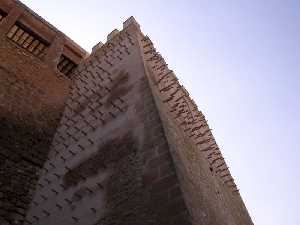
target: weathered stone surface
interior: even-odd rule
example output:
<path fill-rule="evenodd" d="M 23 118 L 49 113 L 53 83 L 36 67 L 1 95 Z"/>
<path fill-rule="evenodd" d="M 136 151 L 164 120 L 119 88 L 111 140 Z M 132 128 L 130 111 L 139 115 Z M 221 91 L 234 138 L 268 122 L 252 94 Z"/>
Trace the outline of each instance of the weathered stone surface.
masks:
<path fill-rule="evenodd" d="M 185 221 L 188 225 L 188 212 L 181 194 L 178 181 L 170 154 L 168 145 L 157 109 L 155 105 L 145 72 L 137 35 L 138 30 L 136 26 L 129 26 L 94 53 L 81 64 L 76 72 L 75 84 L 57 132 L 54 138 L 48 161 L 45 166 L 47 172 L 42 175 L 39 181 L 41 185 L 37 190 L 34 199 L 37 204 L 32 204 L 26 219 L 37 224 L 70 224 L 74 222 L 82 224 L 118 224 L 122 225 L 145 224 L 175 224 L 179 221 Z M 54 180 L 53 174 L 58 174 Z M 55 206 L 59 202 L 60 208 Z M 49 215 L 43 211 L 50 212 Z"/>
<path fill-rule="evenodd" d="M 29 19 L 36 17 L 21 5 L 16 6 L 11 0 L 5 0 L 0 6 L 9 12 L 7 19 L 0 28 L 0 224 L 64 225 L 68 224 L 101 225 L 247 225 L 253 224 L 241 199 L 236 186 L 204 117 L 162 57 L 155 49 L 150 39 L 142 34 L 139 25 L 133 17 L 124 22 L 123 31 L 110 33 L 107 43 L 98 45 L 89 57 L 85 58 L 71 75 L 72 81 L 55 69 L 60 55 L 69 53 L 71 59 L 79 60 L 71 50 L 75 45 L 65 36 L 40 18 L 31 21 L 32 27 L 51 43 L 44 58 L 38 58 L 6 38 L 7 31 L 20 17 Z"/>
<path fill-rule="evenodd" d="M 47 58 L 42 59 L 37 57 L 28 51 L 22 48 L 7 37 L 7 33 L 15 23 L 17 21 L 26 19 L 26 23 L 36 28 L 38 32 L 45 35 L 51 41 L 53 37 L 62 35 L 58 32 L 54 32 L 46 25 L 41 22 L 29 13 L 27 9 L 13 1 L 5 0 L 0 2 L 0 9 L 7 12 L 7 16 L 0 22 L 0 224 L 21 224 L 24 220 L 27 209 L 32 199 L 32 195 L 34 190 L 40 173 L 47 156 L 51 142 L 57 126 L 61 117 L 65 102 L 68 96 L 69 87 L 72 82 L 57 71 Z M 59 57 L 59 52 L 52 51 L 54 57 Z"/>

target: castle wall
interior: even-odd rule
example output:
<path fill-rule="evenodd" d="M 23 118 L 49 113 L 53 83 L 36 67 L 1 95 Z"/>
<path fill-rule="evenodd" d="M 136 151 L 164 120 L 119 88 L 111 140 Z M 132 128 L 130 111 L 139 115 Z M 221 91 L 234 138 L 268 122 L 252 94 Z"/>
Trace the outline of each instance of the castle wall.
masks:
<path fill-rule="evenodd" d="M 107 43 L 95 46 L 91 55 L 81 62 L 86 53 L 72 41 L 18 1 L 4 0 L 0 2 L 0 13 L 7 12 L 5 16 L 0 18 L 0 224 L 10 224 L 63 225 L 67 224 L 102 225 L 242 225 L 249 225 L 253 224 L 242 201 L 238 190 L 204 117 L 186 91 L 179 83 L 173 71 L 169 70 L 165 61 L 155 49 L 150 39 L 142 34 L 133 17 L 124 22 L 122 32 L 115 30 L 109 34 Z M 48 44 L 43 55 L 36 55 L 23 48 L 8 35 L 12 28 L 18 22 L 29 28 Z M 72 66 L 81 63 L 74 72 L 63 75 L 63 63 Z"/>
<path fill-rule="evenodd" d="M 63 42 L 59 45 L 50 45 L 45 58 L 39 58 L 21 47 L 7 37 L 8 32 L 17 21 L 26 18 L 27 23 L 43 34 L 47 34 L 50 41 L 55 40 L 55 35 L 61 36 L 45 26 L 37 26 L 38 22 L 32 18 L 30 23 L 28 12 L 22 7 L 16 4 L 12 1 L 1 1 L 0 5 L 0 9 L 7 11 L 7 16 L 1 20 L 0 25 L 0 184 L 0 224 L 20 224 L 25 216 L 28 205 L 31 201 L 32 193 L 39 175 L 39 171 L 42 167 L 46 159 L 51 141 L 60 118 L 69 90 L 69 85 L 73 82 L 55 69 L 57 68 L 50 60 L 57 61 L 62 51 Z"/>
<path fill-rule="evenodd" d="M 219 225 L 229 224 L 227 225 L 253 224 L 242 201 L 237 188 L 213 136 L 203 115 L 198 109 L 196 105 L 190 97 L 188 93 L 179 82 L 173 71 L 169 69 L 166 63 L 162 57 L 155 49 L 150 39 L 146 36 L 141 35 L 139 39 L 142 47 L 142 54 L 144 58 L 145 66 L 153 95 L 162 121 L 165 133 L 167 137 L 175 167 L 179 178 L 185 201 L 188 207 L 191 216 L 191 220 L 194 225 L 204 224 Z"/>
<path fill-rule="evenodd" d="M 129 20 L 124 23 L 124 28 L 119 34 L 116 30 L 110 34 L 108 42 L 96 51 L 78 67 L 72 93 L 69 99 L 57 132 L 53 141 L 51 150 L 39 181 L 36 193 L 27 217 L 28 221 L 34 224 L 52 225 L 56 224 L 68 224 L 135 225 L 145 224 L 178 225 L 189 224 L 188 214 L 182 195 L 160 119 L 151 92 L 145 72 L 137 35 L 139 31 L 138 26 Z"/>

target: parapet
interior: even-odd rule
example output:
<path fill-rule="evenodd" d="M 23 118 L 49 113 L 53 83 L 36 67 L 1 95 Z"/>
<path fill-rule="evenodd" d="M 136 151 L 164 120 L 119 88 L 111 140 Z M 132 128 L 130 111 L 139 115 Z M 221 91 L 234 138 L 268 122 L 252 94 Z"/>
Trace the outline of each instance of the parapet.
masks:
<path fill-rule="evenodd" d="M 103 51 L 105 52 L 106 50 L 105 49 L 111 44 L 112 44 L 117 37 L 121 37 L 124 33 L 128 32 L 129 29 L 133 27 L 136 29 L 138 29 L 140 32 L 140 26 L 133 16 L 132 16 L 123 22 L 123 29 L 121 30 L 115 29 L 110 32 L 107 36 L 106 43 L 100 42 L 93 47 L 92 50 L 92 54 L 95 54 L 96 52 Z"/>
<path fill-rule="evenodd" d="M 124 29 L 131 25 L 136 25 L 134 26 L 140 27 L 140 26 L 137 22 L 133 16 L 129 17 L 124 23 L 123 21 L 123 29 Z"/>
<path fill-rule="evenodd" d="M 111 33 L 109 33 L 107 37 L 107 41 L 109 41 L 120 32 L 119 31 L 118 29 L 114 29 Z"/>
<path fill-rule="evenodd" d="M 97 43 L 92 49 L 92 53 L 101 48 L 104 44 L 100 41 L 100 42 Z"/>

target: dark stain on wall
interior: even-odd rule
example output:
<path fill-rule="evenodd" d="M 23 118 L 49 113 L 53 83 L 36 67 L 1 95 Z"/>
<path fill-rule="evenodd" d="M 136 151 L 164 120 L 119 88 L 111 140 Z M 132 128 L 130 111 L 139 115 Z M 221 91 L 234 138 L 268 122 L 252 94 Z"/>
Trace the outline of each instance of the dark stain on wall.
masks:
<path fill-rule="evenodd" d="M 112 166 L 113 172 L 108 181 L 107 185 L 106 208 L 108 209 L 108 213 L 95 224 L 108 225 L 119 225 L 150 224 L 146 221 L 155 221 L 147 206 L 148 195 L 142 184 L 142 172 L 143 174 L 142 159 L 140 153 L 136 147 L 137 146 L 133 137 L 127 135 L 122 141 L 123 150 L 120 149 L 116 155 L 112 154 L 111 156 L 115 159 Z"/>
<path fill-rule="evenodd" d="M 22 220 L 25 215 L 26 210 L 31 200 L 32 196 L 31 190 L 35 187 L 38 177 L 39 171 L 46 159 L 49 145 L 51 140 L 52 128 L 48 131 L 39 129 L 29 123 L 12 118 L 4 117 L 0 116 L 0 179 L 0 218 L 7 221 L 18 218 Z M 0 219 L 0 223 L 4 222 Z"/>
<path fill-rule="evenodd" d="M 101 94 L 102 91 L 103 93 L 104 87 L 101 87 L 93 91 L 93 94 L 86 99 L 86 101 L 82 102 L 75 110 L 74 108 L 74 113 L 77 114 L 79 114 L 83 112 L 88 106 L 94 102 L 98 102 L 100 103 L 103 96 Z M 98 104 L 101 106 L 102 106 L 102 104 Z"/>
<path fill-rule="evenodd" d="M 130 151 L 122 158 L 114 163 L 112 174 L 109 179 L 106 186 L 106 203 L 107 213 L 94 225 L 190 225 L 184 201 L 180 198 L 181 192 L 173 188 L 175 182 L 178 186 L 176 177 L 174 174 L 174 168 L 170 165 L 167 174 L 170 173 L 171 180 L 168 175 L 160 180 L 156 177 L 145 182 L 145 177 L 150 173 L 155 172 L 159 172 L 159 167 L 172 164 L 171 157 L 162 157 L 163 154 L 153 158 L 158 145 L 163 152 L 168 151 L 168 146 L 165 139 L 162 126 L 160 126 L 160 119 L 156 110 L 151 92 L 146 79 L 142 78 L 138 83 L 141 88 L 136 94 L 140 96 L 144 101 L 140 101 L 135 104 L 137 114 L 136 118 L 140 118 L 142 123 L 146 126 L 144 131 L 138 135 L 146 137 L 145 138 L 141 147 L 135 151 Z M 128 139 L 132 146 L 137 146 L 136 141 Z M 157 165 L 149 166 L 148 161 L 152 162 L 156 161 Z M 139 119 L 134 122 L 138 123 Z"/>
<path fill-rule="evenodd" d="M 126 95 L 132 88 L 132 85 L 128 85 L 129 78 L 129 74 L 123 70 L 122 71 L 121 70 L 113 81 L 113 83 L 111 89 L 112 90 L 110 94 L 108 95 L 105 106 L 108 107 L 111 103 L 112 102 L 116 101 L 119 98 Z"/>
<path fill-rule="evenodd" d="M 121 160 L 126 156 L 131 153 L 136 153 L 136 148 L 131 134 L 127 132 L 124 136 L 113 139 L 108 140 L 103 144 L 98 147 L 98 152 L 92 155 L 87 159 L 78 164 L 77 166 L 69 170 L 65 175 L 63 179 L 65 184 L 67 188 L 75 186 L 80 182 L 99 173 L 99 172 L 104 171 L 113 164 L 117 161 Z"/>
<path fill-rule="evenodd" d="M 129 85 L 128 83 L 129 79 L 129 74 L 123 70 L 120 72 L 114 71 L 113 73 L 118 75 L 115 75 L 111 76 L 116 78 L 112 80 L 112 83 L 109 88 L 110 92 L 104 95 L 102 94 L 108 90 L 105 86 L 99 88 L 93 91 L 93 94 L 85 101 L 80 104 L 78 108 L 74 110 L 74 114 L 79 114 L 83 112 L 89 105 L 96 102 L 99 103 L 98 107 L 93 110 L 97 111 L 95 110 L 100 110 L 99 108 L 103 106 L 107 109 L 113 106 L 116 106 L 115 102 L 119 100 L 119 101 L 123 103 L 123 102 L 122 98 L 128 94 L 129 92 L 133 87 L 133 85 Z M 120 110 L 122 111 L 126 111 L 127 107 L 125 107 Z"/>

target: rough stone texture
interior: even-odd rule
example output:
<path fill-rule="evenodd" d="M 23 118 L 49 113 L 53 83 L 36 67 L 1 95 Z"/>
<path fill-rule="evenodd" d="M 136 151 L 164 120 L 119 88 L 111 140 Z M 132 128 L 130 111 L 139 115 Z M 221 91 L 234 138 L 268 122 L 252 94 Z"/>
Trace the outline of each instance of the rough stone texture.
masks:
<path fill-rule="evenodd" d="M 43 164 L 46 158 L 48 149 L 57 124 L 61 115 L 64 97 L 66 99 L 68 88 L 68 82 L 64 83 L 56 78 L 54 73 L 40 67 L 30 68 L 27 63 L 31 60 L 23 56 L 15 56 L 16 48 L 5 40 L 0 40 L 0 135 L 0 157 L 1 185 L 0 190 L 4 198 L 0 201 L 1 215 L 9 220 L 13 217 L 9 215 L 17 212 L 6 213 L 13 206 L 14 202 L 22 202 L 22 215 L 30 198 L 27 194 L 30 188 L 34 186 L 38 170 Z M 36 76 L 40 76 L 42 73 L 46 81 L 34 80 Z M 47 77 L 50 83 L 46 84 Z M 14 55 L 15 59 L 9 60 Z M 50 87 L 50 84 L 55 86 Z M 37 63 L 35 65 L 42 65 Z"/>
<path fill-rule="evenodd" d="M 155 49 L 152 42 L 148 37 L 141 34 L 139 38 L 146 69 L 152 91 L 164 128 L 165 133 L 167 137 L 177 174 L 180 181 L 180 186 L 183 192 L 184 199 L 188 207 L 191 217 L 191 222 L 195 225 L 203 224 L 220 225 L 226 224 L 235 225 L 245 224 L 249 225 L 253 224 L 249 215 L 240 196 L 237 188 L 213 136 L 203 115 L 199 110 L 184 88 L 178 81 L 174 73 L 168 68 L 166 63 L 160 54 Z"/>
<path fill-rule="evenodd" d="M 35 188 L 36 182 L 38 180 L 39 172 L 45 162 L 52 139 L 62 113 L 65 102 L 67 98 L 71 81 L 48 65 L 48 61 L 40 59 L 18 46 L 6 37 L 7 32 L 19 17 L 24 13 L 24 9 L 17 7 L 13 4 L 9 4 L 11 8 L 7 16 L 0 23 L 0 224 L 20 224 L 25 216 L 26 210 L 32 198 L 32 192 Z M 0 8 L 8 1 L 0 1 Z"/>
<path fill-rule="evenodd" d="M 96 51 L 80 65 L 75 73 L 76 77 L 74 87 L 57 132 L 54 138 L 52 148 L 32 204 L 26 219 L 33 224 L 71 224 L 132 225 L 136 224 L 167 225 L 189 225 L 187 208 L 183 199 L 165 135 L 152 95 L 145 72 L 137 35 L 139 31 L 136 26 L 128 26 L 125 30 L 111 38 L 109 42 Z"/>
<path fill-rule="evenodd" d="M 63 46 L 68 39 L 58 32 L 43 20 L 31 22 L 34 27 L 39 29 L 43 37 L 48 37 L 51 43 L 45 57 L 41 59 L 35 57 L 6 38 L 7 31 L 22 14 L 23 22 L 30 24 L 30 15 L 37 16 L 23 7 L 14 7 L 9 3 L 5 9 L 10 10 L 7 17 L 0 24 L 0 224 L 51 225 L 79 224 L 86 225 L 247 225 L 253 224 L 242 201 L 237 188 L 204 117 L 186 91 L 179 83 L 173 71 L 169 70 L 165 61 L 155 49 L 150 39 L 142 34 L 138 24 L 133 17 L 124 22 L 123 31 L 110 33 L 106 45 L 99 44 L 88 58 L 83 61 L 72 75 L 73 81 L 67 79 L 55 69 L 60 55 L 72 52 L 72 47 Z M 81 60 L 73 51 L 71 59 Z M 1 4 L 12 0 L 4 0 Z"/>

